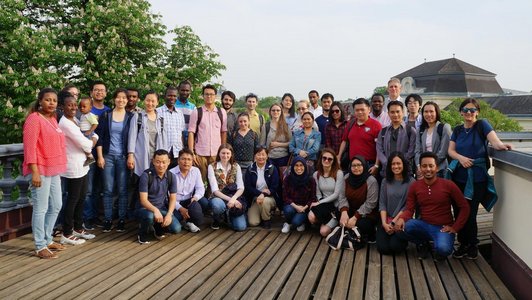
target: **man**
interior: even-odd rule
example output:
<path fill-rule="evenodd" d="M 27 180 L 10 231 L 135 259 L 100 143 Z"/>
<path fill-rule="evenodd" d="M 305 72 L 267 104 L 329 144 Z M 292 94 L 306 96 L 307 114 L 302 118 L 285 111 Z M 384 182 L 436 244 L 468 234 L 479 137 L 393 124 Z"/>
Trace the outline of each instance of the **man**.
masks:
<path fill-rule="evenodd" d="M 196 164 L 200 170 L 204 183 L 207 179 L 207 166 L 215 161 L 218 149 L 222 143 L 226 143 L 227 133 L 227 115 L 224 109 L 220 109 L 215 106 L 215 97 L 218 90 L 212 85 L 209 84 L 203 87 L 202 92 L 204 101 L 204 105 L 198 108 L 192 112 L 190 119 L 188 131 L 189 131 L 188 148 L 195 154 L 194 158 Z"/>
<path fill-rule="evenodd" d="M 165 105 L 157 108 L 158 117 L 161 117 L 164 121 L 164 128 L 163 133 L 167 142 L 168 151 L 171 159 L 170 168 L 177 166 L 177 158 L 179 151 L 183 148 L 182 133 L 185 129 L 185 121 L 182 111 L 176 109 L 175 105 L 177 97 L 177 87 L 170 86 L 166 88 L 165 97 Z"/>
<path fill-rule="evenodd" d="M 386 114 L 386 109 L 383 109 L 384 101 L 385 100 L 384 96 L 380 93 L 376 93 L 372 95 L 371 100 L 371 109 L 370 118 L 377 120 L 381 125 L 383 127 L 389 126 L 391 123 L 390 119 L 387 113 Z"/>
<path fill-rule="evenodd" d="M 370 166 L 369 172 L 375 176 L 378 174 L 378 166 L 376 163 L 377 158 L 376 147 L 376 139 L 382 127 L 379 122 L 373 119 L 369 118 L 370 106 L 369 101 L 364 98 L 358 98 L 353 103 L 355 118 L 349 121 L 343 134 L 338 156 L 338 161 L 341 161 L 341 158 L 344 151 L 349 151 L 349 159 L 352 159 L 355 155 L 359 155 L 363 156 Z M 346 145 L 349 140 L 349 149 L 346 149 Z"/>
<path fill-rule="evenodd" d="M 186 148 L 188 145 L 188 128 L 189 124 L 190 116 L 192 112 L 196 107 L 193 103 L 191 103 L 189 98 L 191 94 L 192 90 L 190 81 L 186 80 L 180 82 L 178 86 L 178 101 L 176 101 L 175 108 L 183 113 L 185 122 L 185 128 L 183 132 L 183 143 Z"/>
<path fill-rule="evenodd" d="M 380 174 L 384 179 L 388 157 L 392 152 L 398 151 L 402 153 L 409 163 L 411 167 L 415 151 L 416 138 L 417 132 L 415 128 L 405 124 L 403 120 L 404 112 L 404 106 L 402 102 L 398 101 L 391 101 L 387 107 L 389 116 L 392 124 L 383 128 L 378 135 L 376 145 L 378 162 L 376 162 L 381 168 L 381 173 Z"/>
<path fill-rule="evenodd" d="M 259 137 L 260 135 L 264 125 L 264 117 L 261 115 L 257 113 L 256 109 L 258 102 L 258 96 L 252 93 L 249 93 L 251 94 L 246 95 L 245 99 L 246 103 L 246 110 L 249 116 L 250 122 L 250 127 Z"/>
<path fill-rule="evenodd" d="M 323 112 L 322 109 L 323 108 L 318 105 L 319 95 L 319 93 L 315 90 L 311 90 L 308 94 L 309 99 L 310 103 L 309 111 L 313 113 L 315 119 L 321 115 L 322 115 Z"/>
<path fill-rule="evenodd" d="M 101 197 L 102 185 L 101 179 L 103 175 L 102 170 L 96 166 L 96 164 L 89 165 L 89 170 L 87 180 L 87 192 L 85 200 L 83 215 L 84 223 L 83 225 L 86 230 L 94 230 L 95 226 L 103 226 L 102 222 L 98 217 L 98 208 L 102 201 Z M 104 104 L 105 96 L 106 98 L 106 85 L 101 81 L 95 81 L 91 87 L 90 95 L 92 99 L 92 105 L 91 112 L 99 117 L 111 109 Z M 96 158 L 96 150 L 93 149 L 92 155 Z"/>
<path fill-rule="evenodd" d="M 140 225 L 139 227 L 138 240 L 139 244 L 149 244 L 147 236 L 149 231 L 153 226 L 155 237 L 160 240 L 165 237 L 164 232 L 165 230 L 172 233 L 178 233 L 181 229 L 178 221 L 173 215 L 176 203 L 176 198 L 177 188 L 175 176 L 173 173 L 167 171 L 170 161 L 169 153 L 165 149 L 160 149 L 155 151 L 152 161 L 152 167 L 141 174 L 139 181 L 139 193 L 140 207 L 137 212 Z"/>
<path fill-rule="evenodd" d="M 202 206 L 204 205 L 206 209 L 208 205 L 207 199 L 203 197 L 205 193 L 205 188 L 202 179 L 200 170 L 196 167 L 192 166 L 194 158 L 194 153 L 189 149 L 184 149 L 179 152 L 178 163 L 179 165 L 169 171 L 175 175 L 178 188 L 179 187 L 176 200 L 174 215 L 178 220 L 184 222 L 184 228 L 193 233 L 201 231 L 200 230 L 199 226 L 203 224 L 203 213 Z"/>
<path fill-rule="evenodd" d="M 400 95 L 401 91 L 401 83 L 399 79 L 394 77 L 389 80 L 387 84 L 388 98 L 386 99 L 384 108 L 386 112 L 388 103 L 392 101 L 400 101 L 402 102 L 403 100 Z"/>
<path fill-rule="evenodd" d="M 436 176 L 438 169 L 437 162 L 438 158 L 436 154 L 431 152 L 425 152 L 420 155 L 420 165 L 423 175 L 423 179 L 414 182 L 409 189 L 405 209 L 395 224 L 399 229 L 403 229 L 411 241 L 416 244 L 418 251 L 418 258 L 423 259 L 428 256 L 429 246 L 429 241 L 433 241 L 434 247 L 434 258 L 437 262 L 443 260 L 453 252 L 453 246 L 456 233 L 464 226 L 470 212 L 469 205 L 458 187 L 452 181 L 440 178 Z M 453 213 L 450 208 L 453 204 L 460 208 L 458 215 L 453 221 Z M 419 219 L 412 219 L 415 209 L 420 217 Z"/>
<path fill-rule="evenodd" d="M 128 102 L 126 106 L 126 111 L 134 113 L 138 113 L 143 111 L 143 109 L 137 106 L 137 104 L 139 100 L 139 93 L 138 89 L 130 87 L 128 88 L 127 89 L 127 96 Z"/>
<path fill-rule="evenodd" d="M 324 93 L 321 98 L 322 110 L 322 115 L 318 116 L 315 120 L 321 134 L 321 148 L 323 148 L 325 144 L 325 128 L 329 120 L 329 114 L 330 108 L 334 100 L 334 96 L 333 95 L 329 93 Z"/>
<path fill-rule="evenodd" d="M 221 96 L 222 100 L 222 106 L 226 112 L 227 116 L 227 132 L 231 134 L 235 129 L 238 129 L 237 123 L 237 119 L 238 115 L 232 108 L 236 99 L 236 95 L 231 91 L 224 91 Z"/>

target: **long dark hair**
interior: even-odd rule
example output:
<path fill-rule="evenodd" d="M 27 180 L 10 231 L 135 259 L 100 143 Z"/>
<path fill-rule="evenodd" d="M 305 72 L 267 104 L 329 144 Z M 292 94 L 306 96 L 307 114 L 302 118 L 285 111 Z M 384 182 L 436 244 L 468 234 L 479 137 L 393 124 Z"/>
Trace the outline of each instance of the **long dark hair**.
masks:
<path fill-rule="evenodd" d="M 422 122 L 420 126 L 420 131 L 425 131 L 423 130 L 429 127 L 429 126 L 428 122 L 425 119 L 423 115 L 424 110 L 427 105 L 431 105 L 434 106 L 436 114 L 436 122 L 440 121 L 441 119 L 441 113 L 438 104 L 432 101 L 427 101 L 423 106 L 421 110 L 422 120 Z"/>
<path fill-rule="evenodd" d="M 289 112 L 289 116 L 293 118 L 294 116 L 295 118 L 295 99 L 293 95 L 289 93 L 285 93 L 281 98 L 281 105 L 283 108 L 282 104 L 282 100 L 283 101 L 285 97 L 288 97 L 290 100 L 292 104 L 288 111 Z"/>
<path fill-rule="evenodd" d="M 402 175 L 403 179 L 403 183 L 405 183 L 409 182 L 409 164 L 408 162 L 402 153 L 402 152 L 397 151 L 393 151 L 388 158 L 386 169 L 386 181 L 390 183 L 394 181 L 394 174 L 392 171 L 392 160 L 396 157 L 400 158 L 401 162 L 402 160 L 403 168 Z"/>
<path fill-rule="evenodd" d="M 330 124 L 331 123 L 334 124 L 333 114 L 332 111 L 335 106 L 339 109 L 340 109 L 340 120 L 339 118 L 340 123 L 344 122 L 345 120 L 345 116 L 343 108 L 341 103 L 337 101 L 334 101 L 331 105 L 329 112 L 328 120 Z"/>
<path fill-rule="evenodd" d="M 44 95 L 48 93 L 52 93 L 57 95 L 57 91 L 54 89 L 50 87 L 46 87 L 48 88 L 44 88 L 39 91 L 37 99 L 32 105 L 30 109 L 30 113 L 36 112 L 39 111 L 41 105 L 40 102 L 44 97 Z"/>

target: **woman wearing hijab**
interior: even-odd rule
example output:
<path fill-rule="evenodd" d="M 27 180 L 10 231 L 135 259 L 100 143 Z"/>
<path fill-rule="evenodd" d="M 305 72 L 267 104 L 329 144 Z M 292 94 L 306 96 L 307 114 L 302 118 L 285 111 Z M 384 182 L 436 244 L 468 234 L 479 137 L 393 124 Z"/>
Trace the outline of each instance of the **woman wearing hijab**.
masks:
<path fill-rule="evenodd" d="M 379 190 L 377 180 L 368 173 L 368 165 L 363 157 L 357 155 L 351 160 L 350 171 L 345 177 L 345 196 L 340 199 L 339 207 L 340 213 L 340 225 L 349 228 L 357 227 L 360 233 L 365 240 L 371 243 L 375 241 L 376 230 L 375 227 L 377 223 L 378 217 L 377 207 Z"/>
<path fill-rule="evenodd" d="M 291 167 L 291 173 L 283 180 L 283 199 L 284 205 L 283 210 L 286 221 L 283 225 L 281 233 L 288 233 L 292 227 L 296 227 L 300 232 L 305 230 L 305 221 L 306 221 L 309 209 L 312 203 L 317 201 L 316 196 L 316 184 L 311 175 L 307 167 L 305 159 L 301 157 L 295 157 L 292 162 Z"/>

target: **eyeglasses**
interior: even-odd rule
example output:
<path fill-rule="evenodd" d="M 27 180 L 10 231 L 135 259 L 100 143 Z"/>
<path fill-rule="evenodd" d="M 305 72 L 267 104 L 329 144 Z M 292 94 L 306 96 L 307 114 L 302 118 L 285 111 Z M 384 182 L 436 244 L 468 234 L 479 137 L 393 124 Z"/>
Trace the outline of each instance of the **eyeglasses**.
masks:
<path fill-rule="evenodd" d="M 332 113 L 340 113 L 340 110 L 338 109 L 334 109 L 336 110 L 332 110 Z"/>
<path fill-rule="evenodd" d="M 476 108 L 470 108 L 464 107 L 463 109 L 462 107 L 462 112 L 465 113 L 474 113 L 478 111 L 478 109 Z"/>
<path fill-rule="evenodd" d="M 298 111 L 306 110 L 306 108 L 297 108 Z"/>
<path fill-rule="evenodd" d="M 361 164 L 352 164 L 351 167 L 354 168 L 359 168 L 364 166 Z"/>
<path fill-rule="evenodd" d="M 324 157 L 326 156 L 322 157 L 322 161 L 326 161 L 331 162 L 335 159 L 331 157 Z"/>

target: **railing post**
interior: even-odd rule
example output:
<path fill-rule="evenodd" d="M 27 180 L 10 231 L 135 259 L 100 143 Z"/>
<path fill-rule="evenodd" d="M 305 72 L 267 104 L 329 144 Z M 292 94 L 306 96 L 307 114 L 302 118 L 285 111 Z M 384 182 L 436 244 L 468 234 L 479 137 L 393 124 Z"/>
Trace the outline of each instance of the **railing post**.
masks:
<path fill-rule="evenodd" d="M 12 174 L 13 172 L 14 162 L 18 159 L 23 156 L 23 144 L 12 144 L 10 145 L 0 145 L 0 160 L 2 164 L 3 174 L 2 178 L 0 178 L 0 189 L 3 195 L 2 201 L 0 203 L 0 208 L 8 208 L 16 206 L 18 201 L 27 201 L 24 203 L 28 203 L 27 194 L 29 183 L 26 183 L 26 188 L 24 189 L 24 184 L 21 179 L 19 184 L 14 178 Z M 13 190 L 18 183 L 21 191 L 24 190 L 24 194 L 20 195 L 26 199 L 19 197 L 17 201 L 13 201 L 12 196 Z"/>

